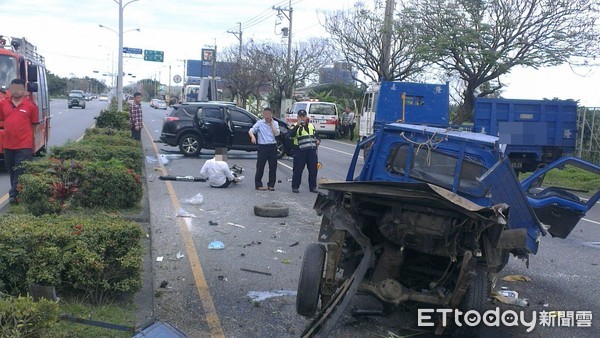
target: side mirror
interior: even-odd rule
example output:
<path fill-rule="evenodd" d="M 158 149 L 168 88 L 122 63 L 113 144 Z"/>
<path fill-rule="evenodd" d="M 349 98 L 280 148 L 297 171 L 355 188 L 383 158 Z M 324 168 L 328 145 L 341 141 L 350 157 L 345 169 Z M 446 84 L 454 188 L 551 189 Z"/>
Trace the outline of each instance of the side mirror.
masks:
<path fill-rule="evenodd" d="M 27 68 L 27 82 L 38 82 L 38 66 L 36 65 L 28 65 Z"/>
<path fill-rule="evenodd" d="M 36 82 L 28 82 L 27 85 L 27 91 L 33 93 L 38 92 L 38 83 Z"/>

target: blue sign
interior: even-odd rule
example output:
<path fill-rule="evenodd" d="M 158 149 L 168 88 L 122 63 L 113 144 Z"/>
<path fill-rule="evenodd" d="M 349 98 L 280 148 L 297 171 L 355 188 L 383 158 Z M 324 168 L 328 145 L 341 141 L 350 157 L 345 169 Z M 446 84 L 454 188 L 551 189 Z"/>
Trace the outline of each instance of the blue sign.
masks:
<path fill-rule="evenodd" d="M 123 53 L 136 54 L 142 55 L 142 49 L 138 48 L 123 47 Z"/>

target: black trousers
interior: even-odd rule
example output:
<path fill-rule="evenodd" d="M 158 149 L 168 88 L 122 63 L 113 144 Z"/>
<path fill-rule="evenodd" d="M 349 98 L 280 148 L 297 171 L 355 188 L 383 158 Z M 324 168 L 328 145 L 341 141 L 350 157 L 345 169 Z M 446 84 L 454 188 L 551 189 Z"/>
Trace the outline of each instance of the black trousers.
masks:
<path fill-rule="evenodd" d="M 300 186 L 303 172 L 305 167 L 309 168 L 308 169 L 309 179 L 309 189 L 316 189 L 317 185 L 316 179 L 317 175 L 317 165 L 318 159 L 317 154 L 317 150 L 315 149 L 300 150 L 298 147 L 295 147 L 293 153 L 293 168 L 292 189 L 298 189 Z"/>
<path fill-rule="evenodd" d="M 9 174 L 11 187 L 9 191 L 9 198 L 16 198 L 18 194 L 17 187 L 19 177 L 23 172 L 24 170 L 21 166 L 22 162 L 32 159 L 33 155 L 32 149 L 4 149 L 4 153 L 5 163 L 6 169 Z"/>
<path fill-rule="evenodd" d="M 140 141 L 141 139 L 141 129 L 137 130 L 134 129 L 136 128 L 131 128 L 131 134 L 133 139 L 136 140 Z"/>
<path fill-rule="evenodd" d="M 354 123 L 348 125 L 349 140 L 353 141 L 354 137 L 354 131 L 356 124 Z"/>
<path fill-rule="evenodd" d="M 269 187 L 274 187 L 276 181 L 277 161 L 277 149 L 276 144 L 268 144 L 264 145 L 258 145 L 257 160 L 255 179 L 255 187 L 258 188 L 263 186 L 262 181 L 265 166 L 268 161 L 269 167 L 269 177 L 267 185 Z"/>

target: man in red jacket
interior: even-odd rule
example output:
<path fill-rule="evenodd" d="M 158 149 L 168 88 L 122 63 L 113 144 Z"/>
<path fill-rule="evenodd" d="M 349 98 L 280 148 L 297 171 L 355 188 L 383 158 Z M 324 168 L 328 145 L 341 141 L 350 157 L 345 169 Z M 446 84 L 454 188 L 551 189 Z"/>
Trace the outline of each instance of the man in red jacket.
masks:
<path fill-rule="evenodd" d="M 4 121 L 4 131 L 3 148 L 6 168 L 10 178 L 11 187 L 9 191 L 9 202 L 16 205 L 18 196 L 17 185 L 19 177 L 23 172 L 21 166 L 21 162 L 32 159 L 34 142 L 33 133 L 33 124 L 39 123 L 38 107 L 32 101 L 25 97 L 25 82 L 20 79 L 16 79 L 11 82 L 9 89 L 12 97 L 0 101 L 0 120 Z"/>

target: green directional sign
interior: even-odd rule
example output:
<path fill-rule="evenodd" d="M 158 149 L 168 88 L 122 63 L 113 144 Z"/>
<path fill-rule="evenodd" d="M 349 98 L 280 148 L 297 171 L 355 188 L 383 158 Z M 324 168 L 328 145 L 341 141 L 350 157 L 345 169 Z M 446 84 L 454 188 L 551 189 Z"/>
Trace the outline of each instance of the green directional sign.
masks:
<path fill-rule="evenodd" d="M 164 52 L 162 51 L 148 50 L 144 50 L 144 60 L 147 61 L 160 62 L 164 62 Z"/>

